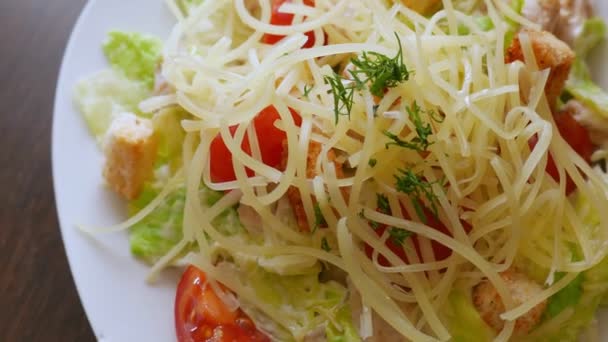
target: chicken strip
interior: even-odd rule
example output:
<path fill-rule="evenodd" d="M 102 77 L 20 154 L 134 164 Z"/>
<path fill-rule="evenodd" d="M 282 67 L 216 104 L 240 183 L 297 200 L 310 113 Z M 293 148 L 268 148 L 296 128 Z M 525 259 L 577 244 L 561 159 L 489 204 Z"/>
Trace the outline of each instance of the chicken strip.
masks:
<path fill-rule="evenodd" d="M 299 189 L 293 186 L 288 189 L 287 194 L 289 200 L 295 214 L 300 231 L 311 231 L 311 225 L 308 221 Z M 311 179 L 318 175 L 317 174 L 315 167 L 317 159 L 321 153 L 322 148 L 321 144 L 315 141 L 310 141 L 308 149 L 308 153 L 306 163 L 306 178 Z M 335 164 L 337 178 L 343 178 L 344 174 L 342 164 L 337 162 L 336 154 L 334 150 L 329 150 L 327 154 L 327 159 Z M 286 164 L 287 153 L 284 153 L 283 158 L 283 165 Z M 287 151 L 286 147 L 283 151 Z"/>
<path fill-rule="evenodd" d="M 575 55 L 568 45 L 563 42 L 550 33 L 545 31 L 523 30 L 521 33 L 528 35 L 532 49 L 539 69 L 550 69 L 549 77 L 545 86 L 545 94 L 552 109 L 556 107 L 558 98 L 561 94 L 573 63 Z M 514 38 L 512 43 L 506 53 L 505 62 L 510 63 L 516 61 L 525 61 L 520 39 L 519 35 Z"/>
<path fill-rule="evenodd" d="M 474 305 L 479 312 L 483 320 L 496 331 L 502 330 L 504 326 L 504 322 L 499 316 L 505 312 L 505 307 L 498 293 L 492 284 L 487 279 L 474 286 L 472 296 Z M 522 304 L 543 290 L 541 286 L 536 283 L 520 272 L 512 270 L 508 270 L 500 274 L 505 283 L 516 305 Z M 525 335 L 535 327 L 540 321 L 547 306 L 546 300 L 537 305 L 524 315 L 516 320 L 514 334 L 517 335 Z"/>

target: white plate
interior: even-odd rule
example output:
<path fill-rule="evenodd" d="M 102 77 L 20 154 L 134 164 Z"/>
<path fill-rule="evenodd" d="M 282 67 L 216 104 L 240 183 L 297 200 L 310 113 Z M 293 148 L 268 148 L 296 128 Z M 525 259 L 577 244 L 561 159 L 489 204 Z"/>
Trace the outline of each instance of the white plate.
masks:
<path fill-rule="evenodd" d="M 57 87 L 54 112 L 52 153 L 54 184 L 58 214 L 65 248 L 76 285 L 85 310 L 95 334 L 100 341 L 175 341 L 173 325 L 173 302 L 176 283 L 175 275 L 167 275 L 155 285 L 147 285 L 144 280 L 148 268 L 130 255 L 126 234 L 119 233 L 90 237 L 78 231 L 74 225 L 83 223 L 100 225 L 117 223 L 125 217 L 123 202 L 103 187 L 101 174 L 102 156 L 94 140 L 89 134 L 84 122 L 73 107 L 72 95 L 76 80 L 107 67 L 100 47 L 108 31 L 114 29 L 151 33 L 163 38 L 167 36 L 174 21 L 162 0 L 107 0 L 89 2 L 83 11 L 74 29 L 66 50 Z M 598 66 L 602 66 L 608 55 L 608 46 L 591 56 Z M 598 1 L 598 11 L 608 18 L 608 2 Z M 608 72 L 596 75 L 603 87 L 608 88 Z M 608 326 L 608 315 L 600 320 Z"/>

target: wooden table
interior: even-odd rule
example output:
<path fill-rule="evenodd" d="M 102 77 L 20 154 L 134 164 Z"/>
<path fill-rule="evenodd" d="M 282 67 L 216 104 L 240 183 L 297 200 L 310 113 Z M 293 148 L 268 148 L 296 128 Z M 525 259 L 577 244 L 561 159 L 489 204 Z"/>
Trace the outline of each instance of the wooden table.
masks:
<path fill-rule="evenodd" d="M 63 52 L 72 27 L 86 0 L 2 0 L 0 4 L 0 186 L 2 193 L 0 197 L 0 341 L 95 341 L 94 337 L 81 305 L 67 264 L 56 216 L 52 183 L 50 151 L 52 113 L 55 85 Z"/>

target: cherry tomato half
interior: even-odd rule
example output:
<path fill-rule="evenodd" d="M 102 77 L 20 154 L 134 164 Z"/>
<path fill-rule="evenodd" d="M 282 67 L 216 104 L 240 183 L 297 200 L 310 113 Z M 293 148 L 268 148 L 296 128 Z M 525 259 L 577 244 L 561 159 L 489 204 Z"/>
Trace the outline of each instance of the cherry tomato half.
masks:
<path fill-rule="evenodd" d="M 250 318 L 242 310 L 230 311 L 217 296 L 211 287 L 207 286 L 205 274 L 194 266 L 190 265 L 183 274 L 177 289 L 174 309 L 176 334 L 179 342 L 270 342 L 269 338 L 257 330 Z"/>
<path fill-rule="evenodd" d="M 594 146 L 587 130 L 574 119 L 573 115 L 569 112 L 562 112 L 555 116 L 555 121 L 559 132 L 567 143 L 589 164 L 594 150 Z M 559 173 L 553 157 L 549 154 L 546 171 L 553 179 L 559 182 Z M 572 179 L 568 176 L 566 183 L 566 194 L 568 195 L 576 190 L 576 186 Z M 535 135 L 530 139 L 528 143 L 531 149 L 535 147 L 538 141 L 538 137 Z"/>
<path fill-rule="evenodd" d="M 278 11 L 282 4 L 290 0 L 272 0 L 272 12 L 270 20 L 270 24 L 274 25 L 287 26 L 291 25 L 293 21 L 294 15 L 289 13 L 283 13 Z M 268 44 L 274 44 L 284 38 L 284 36 L 269 34 L 265 34 L 262 39 L 262 42 Z M 309 48 L 313 46 L 315 42 L 314 32 L 310 31 L 305 33 L 308 38 L 307 42 L 303 46 L 303 48 Z M 304 0 L 303 3 L 308 6 L 314 7 L 314 0 Z"/>
<path fill-rule="evenodd" d="M 280 119 L 278 112 L 272 105 L 264 109 L 254 118 L 253 123 L 257 134 L 262 160 L 264 164 L 277 168 L 281 163 L 282 155 L 284 147 L 283 143 L 286 138 L 285 132 L 275 127 L 274 122 Z M 218 134 L 211 143 L 210 150 L 210 168 L 211 180 L 214 182 L 223 182 L 232 181 L 236 179 L 233 167 L 232 154 L 225 144 L 220 135 Z M 251 155 L 251 148 L 246 134 L 241 146 L 244 152 Z M 293 118 L 298 127 L 301 123 L 301 118 L 294 110 L 290 109 Z M 232 126 L 230 129 L 231 135 L 234 136 L 237 126 Z M 247 168 L 247 176 L 252 176 L 253 172 Z"/>
<path fill-rule="evenodd" d="M 423 209 L 425 214 L 426 224 L 430 227 L 447 235 L 451 236 L 451 233 L 448 229 L 428 208 L 424 207 Z M 451 249 L 436 241 L 431 240 L 431 244 L 434 255 L 436 261 L 441 261 L 447 259 L 452 253 Z M 401 259 L 406 263 L 408 263 L 408 259 L 404 251 L 403 247 L 397 244 L 389 237 L 384 244 Z M 412 240 L 418 258 L 422 258 L 422 254 L 419 237 L 414 235 L 408 238 Z M 383 266 L 389 266 L 392 264 L 382 255 L 378 255 L 378 263 Z M 378 236 L 382 236 L 387 228 L 385 225 L 381 225 L 374 230 Z M 372 247 L 366 244 L 365 249 L 367 255 L 370 259 L 374 250 Z M 471 226 L 466 222 L 462 221 L 465 231 L 469 232 L 471 230 Z M 404 208 L 402 208 L 405 219 L 411 219 Z"/>

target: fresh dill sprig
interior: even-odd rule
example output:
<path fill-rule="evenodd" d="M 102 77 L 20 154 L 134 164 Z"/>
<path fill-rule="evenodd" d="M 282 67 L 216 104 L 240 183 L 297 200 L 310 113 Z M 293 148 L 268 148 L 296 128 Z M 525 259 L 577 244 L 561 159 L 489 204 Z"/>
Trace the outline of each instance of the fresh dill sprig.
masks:
<path fill-rule="evenodd" d="M 433 133 L 431 125 L 423 120 L 421 114 L 426 112 L 431 119 L 437 122 L 442 122 L 443 119 L 437 116 L 434 111 L 423 111 L 419 105 L 414 100 L 412 106 L 406 106 L 406 110 L 409 118 L 414 125 L 417 136 L 410 141 L 406 141 L 400 138 L 399 136 L 388 131 L 383 131 L 383 134 L 393 141 L 384 144 L 387 149 L 392 145 L 406 148 L 421 152 L 427 151 L 428 147 L 434 143 L 428 140 Z"/>
<path fill-rule="evenodd" d="M 389 202 L 387 196 L 381 193 L 377 193 L 376 195 L 377 203 L 377 207 L 380 212 L 384 214 L 390 215 L 391 214 L 391 210 Z"/>
<path fill-rule="evenodd" d="M 362 90 L 365 86 L 369 84 L 369 89 L 372 94 L 378 97 L 382 97 L 386 89 L 395 87 L 399 84 L 408 80 L 410 74 L 406 66 L 403 61 L 403 52 L 401 42 L 399 36 L 395 33 L 399 48 L 396 56 L 392 58 L 377 52 L 364 51 L 361 55 L 356 58 L 351 59 L 351 63 L 356 67 L 349 71 L 356 82 L 358 90 Z"/>
<path fill-rule="evenodd" d="M 315 220 L 312 232 L 314 234 L 318 228 L 327 226 L 327 223 L 323 215 L 319 205 L 318 203 L 315 203 L 313 208 L 314 210 Z"/>
<path fill-rule="evenodd" d="M 397 245 L 403 245 L 406 239 L 413 235 L 413 233 L 407 230 L 393 227 L 390 227 L 389 231 L 389 235 L 393 243 Z"/>
<path fill-rule="evenodd" d="M 328 241 L 326 237 L 323 237 L 321 241 L 321 247 L 324 251 L 329 252 L 331 251 L 331 248 Z"/>
<path fill-rule="evenodd" d="M 350 118 L 350 114 L 353 106 L 354 98 L 355 85 L 354 83 L 347 85 L 342 81 L 349 81 L 346 80 L 338 74 L 334 72 L 332 76 L 324 76 L 324 80 L 326 84 L 330 85 L 334 100 L 334 105 L 335 123 L 337 124 L 340 115 L 344 115 Z"/>
<path fill-rule="evenodd" d="M 304 87 L 304 91 L 303 96 L 306 98 L 308 98 L 310 93 L 314 87 L 314 86 L 306 84 Z"/>
<path fill-rule="evenodd" d="M 408 195 L 417 214 L 422 221 L 422 222 L 427 223 L 427 218 L 425 214 L 422 199 L 425 198 L 429 203 L 430 209 L 435 217 L 438 217 L 438 200 L 437 196 L 433 191 L 433 185 L 438 184 L 445 187 L 445 181 L 441 180 L 433 182 L 428 182 L 419 174 L 414 173 L 411 169 L 398 169 L 398 174 L 394 175 L 395 179 L 396 179 L 395 188 L 398 191 Z"/>

